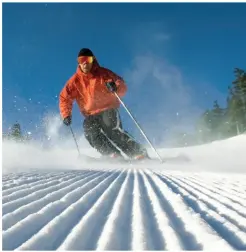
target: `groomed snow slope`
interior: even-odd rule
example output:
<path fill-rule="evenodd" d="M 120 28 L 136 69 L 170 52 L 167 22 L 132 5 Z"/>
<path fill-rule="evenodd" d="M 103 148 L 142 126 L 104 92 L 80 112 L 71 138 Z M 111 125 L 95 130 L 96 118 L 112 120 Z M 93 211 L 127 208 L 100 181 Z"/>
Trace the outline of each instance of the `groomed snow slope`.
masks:
<path fill-rule="evenodd" d="M 159 150 L 163 155 L 174 156 L 179 153 L 188 154 L 192 161 L 184 164 L 180 163 L 128 165 L 98 164 L 91 165 L 71 158 L 67 159 L 68 150 L 58 149 L 44 153 L 36 147 L 24 146 L 17 147 L 9 143 L 4 143 L 3 149 L 2 208 L 2 241 L 4 250 L 96 250 L 138 250 L 148 249 L 153 250 L 189 250 L 214 249 L 218 251 L 227 250 L 246 250 L 246 136 L 242 135 L 231 139 L 200 146 L 179 149 Z M 70 151 L 70 157 L 76 156 L 75 151 Z"/>

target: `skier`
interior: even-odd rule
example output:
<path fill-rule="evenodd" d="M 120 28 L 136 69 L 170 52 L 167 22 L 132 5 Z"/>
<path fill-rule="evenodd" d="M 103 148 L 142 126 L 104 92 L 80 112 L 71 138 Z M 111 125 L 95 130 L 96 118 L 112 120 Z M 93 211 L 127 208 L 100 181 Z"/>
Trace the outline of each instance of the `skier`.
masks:
<path fill-rule="evenodd" d="M 68 126 L 72 123 L 72 105 L 75 99 L 79 107 L 80 111 L 85 117 L 83 125 L 84 129 L 84 134 L 90 145 L 98 151 L 103 157 L 114 158 L 123 158 L 121 151 L 126 154 L 129 158 L 138 160 L 148 158 L 147 151 L 123 129 L 118 109 L 121 104 L 113 92 L 117 93 L 119 97 L 123 97 L 127 91 L 127 87 L 123 79 L 108 69 L 100 66 L 96 58 L 91 50 L 87 48 L 83 48 L 79 52 L 77 60 L 78 64 L 76 72 L 67 82 L 60 94 L 59 106 L 61 115 L 63 119 L 63 123 Z"/>

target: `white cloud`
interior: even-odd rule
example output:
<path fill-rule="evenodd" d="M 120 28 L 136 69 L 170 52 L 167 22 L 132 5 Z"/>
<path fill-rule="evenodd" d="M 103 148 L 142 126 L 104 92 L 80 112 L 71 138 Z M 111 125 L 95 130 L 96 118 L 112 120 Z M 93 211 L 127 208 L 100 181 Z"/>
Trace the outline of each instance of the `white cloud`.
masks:
<path fill-rule="evenodd" d="M 160 42 L 169 40 L 171 37 L 169 34 L 163 33 L 162 32 L 155 34 L 155 36 L 154 37 L 156 41 L 160 41 Z"/>
<path fill-rule="evenodd" d="M 206 108 L 211 108 L 214 99 L 222 100 L 225 95 L 218 91 L 217 88 L 206 80 L 197 79 L 194 72 L 194 76 L 186 76 L 179 66 L 172 64 L 166 53 L 170 50 L 172 41 L 171 34 L 162 23 L 155 22 L 143 23 L 132 28 L 132 32 L 129 32 L 127 37 L 129 41 L 130 48 L 133 57 L 130 66 L 125 71 L 124 77 L 127 81 L 129 89 L 128 95 L 126 99 L 133 111 L 137 116 L 151 138 L 157 138 L 170 136 L 172 132 L 184 132 L 193 130 L 199 116 L 203 113 Z M 132 97 L 136 97 L 136 102 L 132 101 Z M 135 133 L 139 131 L 136 129 Z"/>
<path fill-rule="evenodd" d="M 152 21 L 154 22 L 145 22 L 137 23 L 129 29 L 128 29 L 126 34 L 125 35 L 125 41 L 128 46 L 130 45 L 130 49 L 134 54 L 142 52 L 152 52 L 156 50 L 160 49 L 165 45 L 171 40 L 171 34 L 162 23 L 156 22 Z"/>
<path fill-rule="evenodd" d="M 141 100 L 141 95 L 144 99 L 147 91 L 148 100 L 144 102 L 150 105 L 136 104 L 134 109 L 142 110 L 145 127 L 148 127 L 150 131 L 157 133 L 163 133 L 163 129 L 168 128 L 174 130 L 185 130 L 189 127 L 193 127 L 195 119 L 202 110 L 202 109 L 194 105 L 193 97 L 190 91 L 191 87 L 184 82 L 181 71 L 175 66 L 171 64 L 166 60 L 151 54 L 147 54 L 134 57 L 132 68 L 127 70 L 125 75 L 129 83 L 132 97 L 138 93 L 138 100 Z"/>

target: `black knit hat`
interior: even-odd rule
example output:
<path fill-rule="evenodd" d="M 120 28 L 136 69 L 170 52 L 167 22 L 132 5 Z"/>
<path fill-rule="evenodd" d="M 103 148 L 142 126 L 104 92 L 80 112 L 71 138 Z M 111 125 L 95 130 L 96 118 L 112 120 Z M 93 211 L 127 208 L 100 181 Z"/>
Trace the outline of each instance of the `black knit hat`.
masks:
<path fill-rule="evenodd" d="M 84 48 L 80 50 L 78 56 L 78 57 L 83 56 L 94 56 L 91 50 L 87 48 Z"/>

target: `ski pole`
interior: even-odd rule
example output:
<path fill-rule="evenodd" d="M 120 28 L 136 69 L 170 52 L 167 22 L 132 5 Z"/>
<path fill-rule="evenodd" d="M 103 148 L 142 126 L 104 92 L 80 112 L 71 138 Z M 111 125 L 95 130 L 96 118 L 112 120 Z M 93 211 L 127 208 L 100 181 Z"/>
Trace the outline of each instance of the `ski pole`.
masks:
<path fill-rule="evenodd" d="M 79 155 L 80 157 L 80 153 L 77 141 L 71 126 L 70 124 L 69 127 L 71 132 L 76 145 Z"/>
<path fill-rule="evenodd" d="M 141 128 L 140 126 L 134 117 L 124 103 L 115 91 L 114 93 L 115 95 L 118 99 L 122 105 L 128 113 L 129 115 L 135 123 L 138 128 L 149 144 L 153 150 L 157 155 L 160 161 L 163 162 L 163 161 L 161 157 L 157 151 L 154 147 L 153 145 L 148 138 Z"/>

